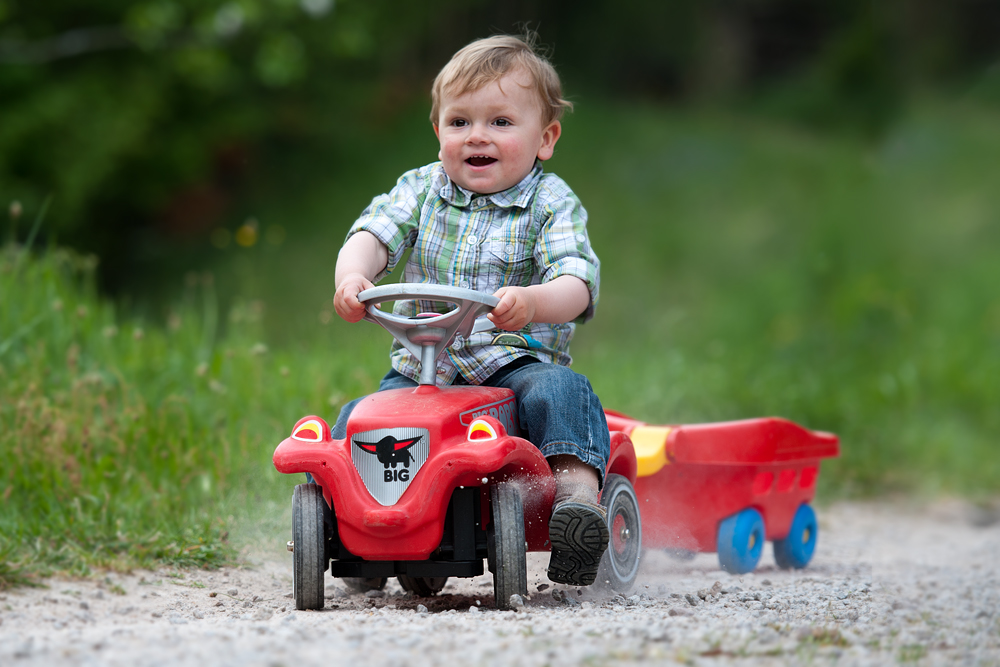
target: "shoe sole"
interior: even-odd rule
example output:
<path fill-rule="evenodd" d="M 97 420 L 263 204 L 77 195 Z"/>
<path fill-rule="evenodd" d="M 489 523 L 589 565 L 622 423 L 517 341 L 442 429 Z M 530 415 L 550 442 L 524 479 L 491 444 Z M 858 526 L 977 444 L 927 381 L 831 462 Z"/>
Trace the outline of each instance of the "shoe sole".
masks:
<path fill-rule="evenodd" d="M 606 519 L 595 507 L 581 503 L 567 502 L 561 504 L 552 515 L 549 524 L 549 532 L 552 551 L 548 568 L 548 579 L 558 583 L 583 586 L 594 584 L 600 562 L 609 542 L 609 532 Z"/>

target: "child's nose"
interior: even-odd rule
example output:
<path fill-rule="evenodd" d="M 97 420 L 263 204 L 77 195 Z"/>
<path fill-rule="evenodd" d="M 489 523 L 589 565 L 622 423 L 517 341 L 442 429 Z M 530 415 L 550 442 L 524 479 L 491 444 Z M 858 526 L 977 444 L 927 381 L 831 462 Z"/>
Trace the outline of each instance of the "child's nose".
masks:
<path fill-rule="evenodd" d="M 479 124 L 473 124 L 467 137 L 467 143 L 483 143 L 489 140 L 488 134 L 485 127 Z"/>

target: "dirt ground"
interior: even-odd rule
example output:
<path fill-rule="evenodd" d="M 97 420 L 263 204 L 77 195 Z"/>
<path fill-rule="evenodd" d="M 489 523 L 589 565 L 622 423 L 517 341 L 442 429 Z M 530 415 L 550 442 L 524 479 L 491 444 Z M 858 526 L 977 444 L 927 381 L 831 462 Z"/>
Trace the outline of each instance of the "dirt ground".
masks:
<path fill-rule="evenodd" d="M 0 665 L 331 665 L 607 665 L 653 663 L 780 665 L 799 664 L 879 665 L 900 663 L 923 664 L 1000 665 L 1000 512 L 955 501 L 921 505 L 844 503 L 818 509 L 821 531 L 815 560 L 805 571 L 777 570 L 769 547 L 756 573 L 738 576 L 720 572 L 714 553 L 681 563 L 660 552 L 645 553 L 639 584 L 629 597 L 549 584 L 544 574 L 547 555 L 529 555 L 529 599 L 519 611 L 494 611 L 491 578 L 453 579 L 438 597 L 418 599 L 403 593 L 394 579 L 379 595 L 349 594 L 341 583 L 328 578 L 326 609 L 313 612 L 296 612 L 291 597 L 291 555 L 284 550 L 284 535 L 247 553 L 245 566 L 217 571 L 163 571 L 104 576 L 90 581 L 50 580 L 45 588 L 0 593 Z"/>

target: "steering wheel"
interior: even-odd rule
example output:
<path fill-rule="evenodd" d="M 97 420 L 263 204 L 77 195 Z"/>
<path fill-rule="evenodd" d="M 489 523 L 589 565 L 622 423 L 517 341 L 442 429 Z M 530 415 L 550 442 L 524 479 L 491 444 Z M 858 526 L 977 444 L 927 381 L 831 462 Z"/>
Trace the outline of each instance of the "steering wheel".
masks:
<path fill-rule="evenodd" d="M 419 384 L 436 385 L 436 359 L 458 334 L 467 337 L 477 330 L 492 328 L 492 326 L 477 326 L 476 320 L 480 315 L 492 310 L 500 302 L 496 297 L 469 289 L 442 285 L 411 283 L 397 283 L 372 288 L 358 293 L 358 298 L 366 307 L 365 319 L 383 327 L 404 347 L 420 360 L 421 368 Z M 376 307 L 380 302 L 401 300 L 422 300 L 449 303 L 453 308 L 446 313 L 420 314 L 414 317 L 399 316 Z"/>

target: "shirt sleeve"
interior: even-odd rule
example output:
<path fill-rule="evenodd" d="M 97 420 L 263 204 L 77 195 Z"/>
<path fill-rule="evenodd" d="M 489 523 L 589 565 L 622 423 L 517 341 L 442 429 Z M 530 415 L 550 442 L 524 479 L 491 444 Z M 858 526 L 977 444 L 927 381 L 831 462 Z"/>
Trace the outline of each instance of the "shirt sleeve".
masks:
<path fill-rule="evenodd" d="M 428 181 L 422 169 L 414 169 L 403 174 L 390 192 L 377 196 L 352 225 L 346 239 L 361 231 L 366 231 L 374 235 L 388 249 L 388 262 L 384 270 L 377 275 L 373 282 L 377 282 L 389 274 L 398 263 L 406 250 L 414 245 L 418 232 L 420 212 L 428 192 Z"/>
<path fill-rule="evenodd" d="M 579 199 L 567 187 L 564 195 L 543 204 L 542 223 L 534 248 L 534 259 L 544 284 L 564 275 L 574 276 L 584 281 L 590 293 L 590 301 L 586 310 L 574 321 L 585 322 L 593 317 L 599 296 L 599 273 L 600 263 L 590 244 L 586 226 L 587 214 Z"/>

